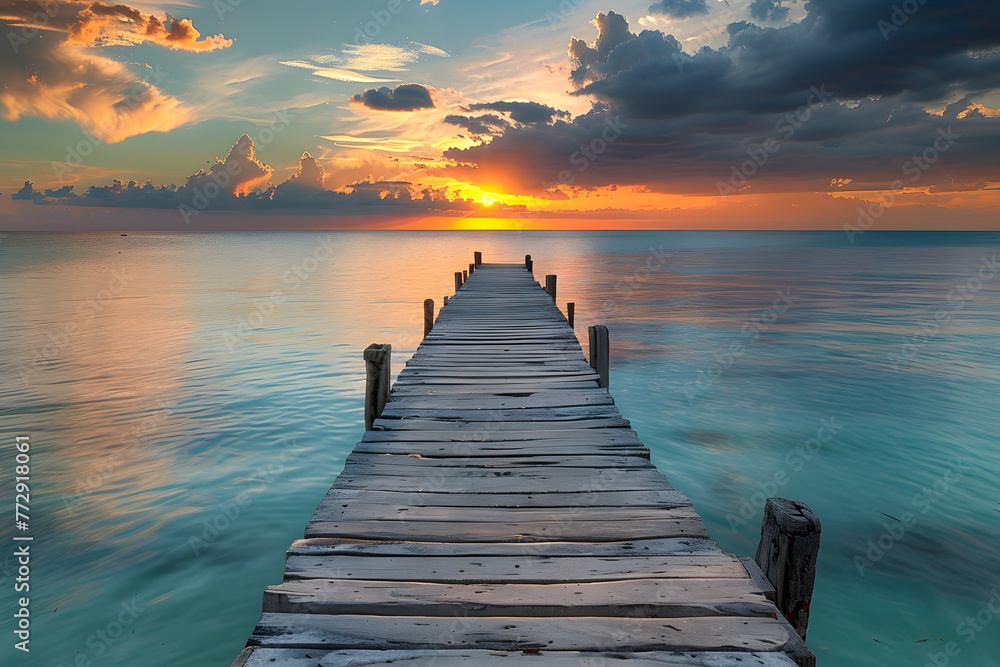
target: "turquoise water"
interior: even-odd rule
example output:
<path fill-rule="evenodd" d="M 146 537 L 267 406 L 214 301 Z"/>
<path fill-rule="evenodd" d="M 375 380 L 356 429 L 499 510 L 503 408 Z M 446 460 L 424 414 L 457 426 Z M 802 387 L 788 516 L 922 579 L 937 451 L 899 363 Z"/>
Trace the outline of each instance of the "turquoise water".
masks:
<path fill-rule="evenodd" d="M 1000 604 L 1000 453 L 1000 360 L 995 336 L 1000 310 L 1000 277 L 982 263 L 1000 251 L 993 234 L 866 233 L 850 244 L 842 233 L 627 232 L 541 233 L 496 232 L 136 233 L 11 234 L 0 240 L 0 411 L 3 415 L 0 494 L 7 517 L 0 522 L 0 615 L 9 620 L 15 608 L 13 520 L 14 438 L 31 437 L 31 654 L 14 651 L 10 622 L 5 620 L 0 663 L 34 665 L 229 665 L 258 618 L 263 588 L 280 581 L 286 547 L 297 538 L 362 431 L 363 348 L 372 342 L 390 342 L 396 372 L 420 341 L 423 299 L 452 293 L 454 271 L 466 267 L 476 249 L 489 261 L 516 261 L 532 253 L 536 276 L 559 274 L 559 305 L 576 302 L 578 334 L 593 322 L 608 324 L 612 340 L 612 392 L 663 472 L 693 500 L 713 536 L 726 550 L 754 555 L 764 496 L 781 495 L 811 504 L 824 526 L 808 642 L 822 666 L 941 665 L 947 647 L 950 665 L 1000 665 L 1000 621 L 988 608 Z"/>

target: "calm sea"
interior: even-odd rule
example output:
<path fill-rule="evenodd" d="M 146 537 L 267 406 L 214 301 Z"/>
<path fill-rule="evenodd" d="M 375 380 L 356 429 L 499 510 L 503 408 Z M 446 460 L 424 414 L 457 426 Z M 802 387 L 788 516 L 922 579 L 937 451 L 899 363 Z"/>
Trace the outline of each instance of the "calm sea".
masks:
<path fill-rule="evenodd" d="M 1000 591 L 1000 383 L 998 242 L 993 234 L 865 233 L 850 243 L 843 233 L 625 232 L 545 233 L 491 232 L 133 233 L 12 233 L 0 240 L 0 412 L 2 419 L 0 554 L 0 663 L 34 665 L 228 665 L 242 647 L 260 612 L 262 590 L 282 577 L 285 548 L 296 539 L 362 432 L 363 348 L 373 342 L 390 342 L 396 372 L 421 340 L 423 300 L 452 293 L 454 271 L 466 267 L 477 249 L 490 261 L 517 261 L 532 253 L 536 275 L 559 274 L 559 306 L 574 300 L 583 343 L 588 323 L 607 323 L 612 337 L 611 391 L 663 472 L 692 499 L 714 539 L 730 552 L 755 554 L 764 497 L 780 495 L 808 503 L 823 521 L 823 537 L 808 642 L 825 667 L 943 664 L 977 666 L 1000 664 Z M 15 437 L 30 437 L 30 550 L 31 656 L 13 650 Z"/>

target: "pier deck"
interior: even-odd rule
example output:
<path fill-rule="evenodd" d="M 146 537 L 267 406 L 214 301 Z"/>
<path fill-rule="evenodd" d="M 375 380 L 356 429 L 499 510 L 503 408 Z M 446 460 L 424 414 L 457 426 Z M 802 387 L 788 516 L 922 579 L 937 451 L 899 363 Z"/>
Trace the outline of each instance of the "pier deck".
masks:
<path fill-rule="evenodd" d="M 457 292 L 396 381 L 381 416 L 359 442 L 300 539 L 288 551 L 284 583 L 266 589 L 261 619 L 234 665 L 250 667 L 362 666 L 569 665 L 782 667 L 813 664 L 813 658 L 740 561 L 713 543 L 690 501 L 649 462 L 649 453 L 598 381 L 565 318 L 523 265 L 483 264 Z"/>

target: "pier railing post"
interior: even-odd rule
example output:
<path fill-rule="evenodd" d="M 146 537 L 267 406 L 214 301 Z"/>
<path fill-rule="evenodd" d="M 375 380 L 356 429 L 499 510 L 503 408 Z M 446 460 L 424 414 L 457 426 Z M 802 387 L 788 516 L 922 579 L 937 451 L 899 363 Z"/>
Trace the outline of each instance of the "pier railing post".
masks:
<path fill-rule="evenodd" d="M 603 388 L 609 388 L 609 338 L 607 326 L 601 325 L 593 325 L 588 328 L 589 344 L 589 360 L 590 366 L 599 374 L 599 386 Z"/>
<path fill-rule="evenodd" d="M 575 308 L 575 302 L 567 302 L 567 322 L 571 329 L 574 328 Z"/>
<path fill-rule="evenodd" d="M 556 300 L 557 280 L 557 276 L 553 274 L 545 275 L 545 290 L 552 298 L 555 303 Z"/>
<path fill-rule="evenodd" d="M 463 275 L 461 271 L 457 271 L 459 272 L 455 272 L 455 288 L 456 294 L 461 287 L 463 283 Z"/>
<path fill-rule="evenodd" d="M 482 252 L 477 251 L 475 252 L 474 253 L 474 263 L 476 267 L 480 266 L 482 263 Z"/>
<path fill-rule="evenodd" d="M 533 262 L 530 254 L 525 256 L 525 268 L 529 273 L 533 273 Z"/>
<path fill-rule="evenodd" d="M 474 273 L 476 266 L 473 262 L 469 264 L 468 274 L 471 275 Z"/>
<path fill-rule="evenodd" d="M 443 298 L 443 306 L 447 306 L 448 305 L 449 297 L 450 296 L 445 295 Z"/>
<path fill-rule="evenodd" d="M 372 344 L 364 350 L 364 357 L 366 368 L 365 423 L 366 430 L 372 430 L 374 420 L 380 416 L 388 398 L 390 386 L 391 344 Z"/>
<path fill-rule="evenodd" d="M 463 281 L 463 285 L 468 279 L 468 272 L 467 270 L 463 270 L 462 275 Z"/>
<path fill-rule="evenodd" d="M 768 498 L 766 501 L 760 541 L 755 560 L 775 589 L 775 605 L 795 629 L 801 638 L 805 640 L 810 606 L 816 570 L 816 561 L 819 548 L 821 529 L 819 520 L 807 505 L 781 498 Z"/>
<path fill-rule="evenodd" d="M 424 301 L 424 337 L 426 337 L 430 332 L 433 326 L 434 316 L 434 300 L 429 298 Z"/>

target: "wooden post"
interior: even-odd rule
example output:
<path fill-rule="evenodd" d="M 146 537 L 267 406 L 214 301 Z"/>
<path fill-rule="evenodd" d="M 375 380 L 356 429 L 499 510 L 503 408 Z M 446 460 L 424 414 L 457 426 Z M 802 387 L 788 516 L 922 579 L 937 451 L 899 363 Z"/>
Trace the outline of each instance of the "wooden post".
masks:
<path fill-rule="evenodd" d="M 365 424 L 366 430 L 371 430 L 375 419 L 380 416 L 387 401 L 390 387 L 391 344 L 373 344 L 365 349 L 363 355 L 366 366 Z"/>
<path fill-rule="evenodd" d="M 468 279 L 468 272 L 467 270 L 463 270 L 462 275 L 463 273 L 463 285 Z"/>
<path fill-rule="evenodd" d="M 477 267 L 482 264 L 482 252 L 477 251 L 475 252 L 474 253 L 474 262 L 476 267 Z"/>
<path fill-rule="evenodd" d="M 591 367 L 599 374 L 599 386 L 603 388 L 609 388 L 609 338 L 607 326 L 602 325 L 593 325 L 588 328 L 589 344 L 590 355 L 589 360 Z"/>
<path fill-rule="evenodd" d="M 433 326 L 434 316 L 434 300 L 429 298 L 424 301 L 424 337 L 426 337 L 430 332 Z"/>
<path fill-rule="evenodd" d="M 463 283 L 463 276 L 462 272 L 455 272 L 455 288 L 456 294 L 461 287 Z"/>
<path fill-rule="evenodd" d="M 570 327 L 574 329 L 575 309 L 575 302 L 567 302 L 567 320 Z"/>
<path fill-rule="evenodd" d="M 525 256 L 525 265 L 526 269 L 529 273 L 533 273 L 533 262 L 530 254 Z"/>
<path fill-rule="evenodd" d="M 443 297 L 443 306 L 449 305 L 448 304 L 449 298 L 447 295 Z"/>
<path fill-rule="evenodd" d="M 529 273 L 533 273 L 533 261 L 529 259 L 527 262 L 527 267 L 526 265 L 527 270 Z"/>
<path fill-rule="evenodd" d="M 555 303 L 556 300 L 556 286 L 557 276 L 552 274 L 545 276 L 545 290 L 552 298 Z"/>
<path fill-rule="evenodd" d="M 821 529 L 820 521 L 807 505 L 781 498 L 767 498 L 765 506 L 761 537 L 755 560 L 775 589 L 775 605 L 795 629 L 801 638 L 805 640 L 819 548 Z"/>
<path fill-rule="evenodd" d="M 474 273 L 476 265 L 473 263 L 469 263 L 468 275 L 472 275 L 472 273 Z"/>

